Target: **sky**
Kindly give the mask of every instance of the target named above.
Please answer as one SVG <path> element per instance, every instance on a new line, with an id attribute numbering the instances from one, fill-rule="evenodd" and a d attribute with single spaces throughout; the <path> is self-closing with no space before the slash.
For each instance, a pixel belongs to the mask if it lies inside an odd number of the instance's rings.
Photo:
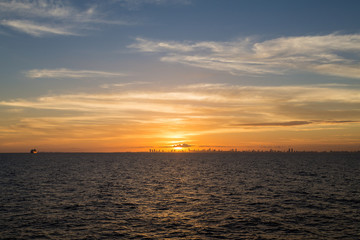
<path id="1" fill-rule="evenodd" d="M 360 150 L 360 13 L 360 1 L 342 0 L 293 1 L 281 0 L 146 0 L 63 0 L 0 0 L 0 152 L 28 152 L 32 147 L 44 152 L 110 152 L 187 149 L 250 150 L 286 150 L 290 148 L 303 151 Z"/>

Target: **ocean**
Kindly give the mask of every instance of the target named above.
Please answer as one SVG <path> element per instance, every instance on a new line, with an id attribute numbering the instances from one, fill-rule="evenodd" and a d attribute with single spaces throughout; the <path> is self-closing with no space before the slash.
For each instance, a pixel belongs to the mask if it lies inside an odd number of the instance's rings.
<path id="1" fill-rule="evenodd" d="M 360 239 L 360 153 L 261 153 L 220 152 L 216 153 L 49 153 L 27 154 L 0 154 L 0 239 Z"/>

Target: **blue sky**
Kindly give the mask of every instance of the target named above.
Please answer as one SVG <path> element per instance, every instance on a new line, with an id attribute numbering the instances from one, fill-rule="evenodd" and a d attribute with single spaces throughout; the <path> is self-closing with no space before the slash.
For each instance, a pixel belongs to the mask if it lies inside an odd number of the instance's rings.
<path id="1" fill-rule="evenodd" d="M 96 142 L 102 142 L 97 151 L 141 150 L 150 147 L 161 147 L 181 143 L 196 147 L 209 146 L 256 148 L 262 146 L 285 148 L 292 145 L 306 150 L 316 145 L 316 149 L 355 149 L 359 147 L 360 94 L 359 90 L 360 68 L 360 1 L 287 1 L 151 0 L 65 1 L 0 0 L 0 112 L 3 117 L 0 121 L 0 151 L 19 151 L 37 145 L 48 151 L 59 150 L 84 151 L 96 148 Z M 48 142 L 60 138 L 56 144 Z"/>

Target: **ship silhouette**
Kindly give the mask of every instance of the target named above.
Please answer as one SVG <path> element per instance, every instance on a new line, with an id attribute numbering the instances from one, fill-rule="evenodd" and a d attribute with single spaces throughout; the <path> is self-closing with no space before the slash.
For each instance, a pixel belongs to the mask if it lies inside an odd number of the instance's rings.
<path id="1" fill-rule="evenodd" d="M 36 154 L 37 152 L 38 151 L 34 148 L 35 149 L 31 149 L 30 152 L 32 154 Z"/>

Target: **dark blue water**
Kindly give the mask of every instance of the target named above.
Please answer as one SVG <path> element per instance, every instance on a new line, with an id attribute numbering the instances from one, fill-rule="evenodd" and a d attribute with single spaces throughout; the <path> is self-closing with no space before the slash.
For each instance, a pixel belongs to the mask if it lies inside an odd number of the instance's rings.
<path id="1" fill-rule="evenodd" d="M 80 154 L 64 154 L 40 153 L 35 155 L 27 154 L 0 154 L 0 239 L 205 239 L 360 239 L 360 153 L 184 153 L 178 154 L 156 153 Z"/>

